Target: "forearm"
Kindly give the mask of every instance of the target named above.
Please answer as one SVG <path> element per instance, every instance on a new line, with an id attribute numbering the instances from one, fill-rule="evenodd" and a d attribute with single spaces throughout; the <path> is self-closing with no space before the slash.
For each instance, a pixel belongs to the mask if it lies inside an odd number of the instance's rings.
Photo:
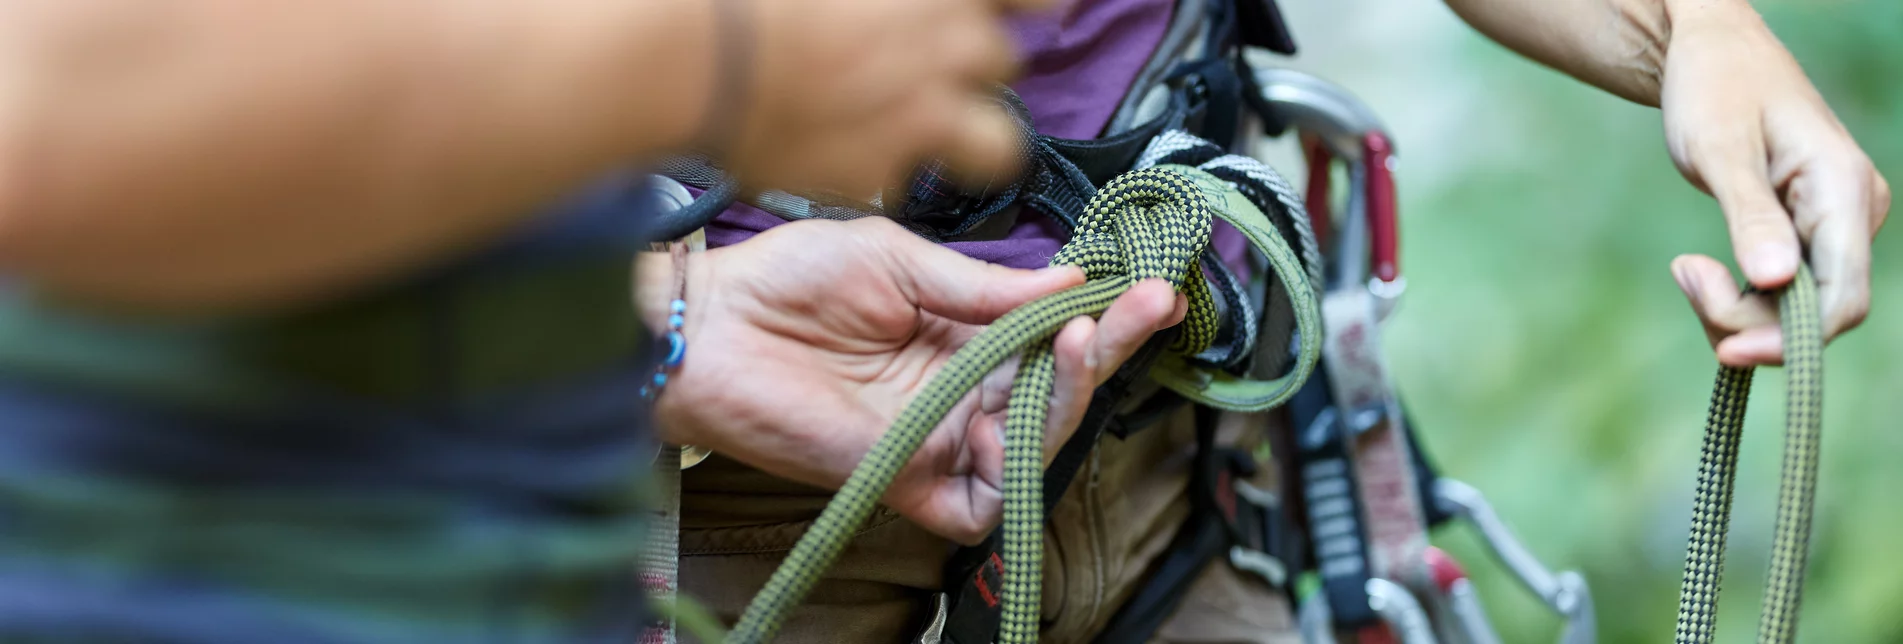
<path id="1" fill-rule="evenodd" d="M 1529 58 L 1632 101 L 1651 106 L 1658 105 L 1666 57 L 1675 22 L 1697 20 L 1758 20 L 1747 0 L 1445 0 L 1448 5 L 1468 23 L 1493 40 Z"/>
<path id="2" fill-rule="evenodd" d="M 249 2 L 234 0 L 31 0 L 0 4 L 0 268 L 47 288 L 113 303 L 170 306 L 222 306 L 316 297 L 489 238 L 540 203 L 605 170 L 680 146 L 696 126 L 712 82 L 711 15 L 706 1 L 504 0 Z"/>

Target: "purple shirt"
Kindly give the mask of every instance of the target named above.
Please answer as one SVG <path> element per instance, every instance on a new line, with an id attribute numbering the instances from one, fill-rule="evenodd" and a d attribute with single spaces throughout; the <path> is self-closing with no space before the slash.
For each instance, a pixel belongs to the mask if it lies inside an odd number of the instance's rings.
<path id="1" fill-rule="evenodd" d="M 1173 0 L 1074 0 L 1062 8 L 1039 15 L 1022 16 L 1012 21 L 1011 27 L 1024 62 L 1025 76 L 1014 85 L 1041 133 L 1063 138 L 1084 139 L 1097 137 L 1163 37 L 1172 13 Z M 1058 224 L 1042 216 L 1030 216 L 1019 222 L 1002 240 L 951 242 L 944 245 L 974 258 L 1017 268 L 1043 268 L 1059 248 L 1064 232 Z M 785 221 L 776 216 L 742 204 L 730 209 L 707 227 L 709 246 L 732 245 Z"/>

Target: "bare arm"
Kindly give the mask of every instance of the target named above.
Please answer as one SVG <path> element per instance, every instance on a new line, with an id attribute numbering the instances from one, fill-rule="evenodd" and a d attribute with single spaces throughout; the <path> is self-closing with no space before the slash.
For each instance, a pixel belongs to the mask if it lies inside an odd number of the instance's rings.
<path id="1" fill-rule="evenodd" d="M 1683 4 L 1729 4 L 1743 0 L 1688 1 L 1670 0 L 1446 0 L 1446 4 L 1470 25 L 1497 42 L 1529 58 L 1632 101 L 1651 106 L 1658 105 L 1666 51 L 1670 39 L 1672 10 Z"/>
<path id="2" fill-rule="evenodd" d="M 0 0 L 0 268 L 65 294 L 122 305 L 188 307 L 264 304 L 315 297 L 485 239 L 544 201 L 616 164 L 650 158 L 679 145 L 696 127 L 712 82 L 712 12 L 706 0 L 410 0 L 165 0 Z"/>
<path id="3" fill-rule="evenodd" d="M 1668 151 L 1687 180 L 1715 197 L 1725 214 L 1739 268 L 1751 285 L 1772 290 L 1790 281 L 1805 250 L 1821 286 L 1826 332 L 1833 337 L 1862 323 L 1869 306 L 1869 271 L 1872 237 L 1884 222 L 1891 202 L 1891 189 L 1788 52 L 1746 0 L 1446 0 L 1455 11 L 1483 33 L 1522 54 L 1635 102 L 1662 107 Z M 1712 258 L 1687 254 L 1674 261 L 1673 270 L 1722 361 L 1733 365 L 1774 364 L 1782 360 L 1776 308 L 1770 296 L 1742 294 L 1727 268 Z"/>

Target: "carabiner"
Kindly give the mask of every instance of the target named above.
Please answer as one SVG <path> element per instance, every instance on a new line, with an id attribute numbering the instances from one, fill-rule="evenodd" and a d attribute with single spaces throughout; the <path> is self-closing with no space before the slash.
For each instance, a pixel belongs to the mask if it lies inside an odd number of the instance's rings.
<path id="1" fill-rule="evenodd" d="M 1341 262 L 1336 268 L 1336 284 L 1366 283 L 1383 302 L 1383 318 L 1406 286 L 1398 265 L 1399 249 L 1397 203 L 1393 177 L 1395 158 L 1392 139 L 1370 107 L 1339 86 L 1303 72 L 1277 68 L 1255 69 L 1254 76 L 1263 103 L 1302 135 L 1309 172 L 1306 201 L 1317 236 L 1326 244 L 1331 232 L 1338 230 L 1341 238 L 1334 240 Z M 1348 164 L 1350 180 L 1348 208 L 1339 228 L 1332 223 L 1330 167 L 1336 159 Z"/>
<path id="2" fill-rule="evenodd" d="M 1499 518 L 1481 493 L 1470 485 L 1448 478 L 1440 478 L 1435 483 L 1435 497 L 1445 511 L 1469 521 L 1476 527 L 1491 551 L 1525 586 L 1565 620 L 1565 626 L 1560 639 L 1561 644 L 1591 644 L 1596 641 L 1596 623 L 1590 591 L 1583 576 L 1573 571 L 1565 571 L 1555 574 L 1536 558 Z"/>

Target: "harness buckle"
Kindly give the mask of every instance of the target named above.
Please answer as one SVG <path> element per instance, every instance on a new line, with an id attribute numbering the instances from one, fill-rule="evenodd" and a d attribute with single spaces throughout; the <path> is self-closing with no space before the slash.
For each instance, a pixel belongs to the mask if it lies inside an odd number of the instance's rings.
<path id="1" fill-rule="evenodd" d="M 1238 512 L 1231 529 L 1239 532 L 1236 542 L 1228 551 L 1228 559 L 1231 565 L 1238 570 L 1254 574 L 1275 588 L 1287 588 L 1289 579 L 1287 546 L 1289 541 L 1281 501 L 1274 493 L 1261 489 L 1238 477 L 1233 482 L 1231 489 L 1238 505 L 1253 508 L 1253 513 Z M 1244 520 L 1248 514 L 1254 514 L 1253 520 Z"/>

